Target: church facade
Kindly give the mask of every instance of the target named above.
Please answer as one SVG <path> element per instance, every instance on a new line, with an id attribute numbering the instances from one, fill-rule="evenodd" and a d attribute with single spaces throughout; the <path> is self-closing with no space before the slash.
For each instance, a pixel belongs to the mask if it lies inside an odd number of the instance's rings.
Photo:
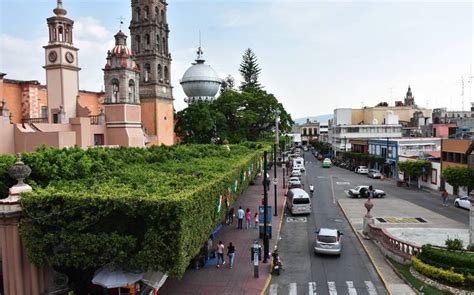
<path id="1" fill-rule="evenodd" d="M 74 21 L 66 16 L 67 12 L 63 6 L 62 0 L 58 0 L 53 16 L 47 18 L 49 42 L 44 46 L 45 58 L 46 85 L 42 85 L 36 81 L 25 81 L 5 79 L 6 73 L 0 73 L 0 136 L 4 139 L 0 144 L 0 154 L 10 154 L 26 151 L 31 151 L 44 144 L 50 146 L 62 148 L 76 145 L 85 148 L 95 146 L 127 146 L 142 147 L 155 144 L 171 145 L 175 143 L 173 98 L 170 80 L 171 58 L 168 47 L 169 28 L 166 19 L 167 2 L 163 0 L 132 0 L 131 48 L 127 47 L 127 36 L 120 30 L 115 36 L 115 47 L 108 51 L 104 70 L 104 92 L 79 91 L 79 76 L 80 66 L 78 62 L 79 49 L 74 46 L 73 37 Z"/>

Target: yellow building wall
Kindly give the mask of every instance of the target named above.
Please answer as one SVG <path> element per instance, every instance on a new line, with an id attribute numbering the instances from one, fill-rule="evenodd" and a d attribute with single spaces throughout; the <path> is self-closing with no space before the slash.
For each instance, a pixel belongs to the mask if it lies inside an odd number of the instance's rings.
<path id="1" fill-rule="evenodd" d="M 174 145 L 174 118 L 173 105 L 171 101 L 159 101 L 156 105 L 156 109 L 158 126 L 158 144 L 170 145 Z"/>

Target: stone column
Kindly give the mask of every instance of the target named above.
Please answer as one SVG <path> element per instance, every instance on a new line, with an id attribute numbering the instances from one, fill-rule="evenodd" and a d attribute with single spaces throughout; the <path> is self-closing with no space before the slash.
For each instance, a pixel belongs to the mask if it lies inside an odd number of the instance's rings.
<path id="1" fill-rule="evenodd" d="M 372 202 L 370 196 L 367 201 L 366 201 L 364 205 L 367 210 L 367 212 L 364 217 L 363 220 L 363 235 L 367 237 L 368 236 L 369 236 L 370 229 L 369 224 L 374 224 L 374 218 L 371 216 L 370 211 L 373 207 L 374 205 Z"/>
<path id="2" fill-rule="evenodd" d="M 10 187 L 9 196 L 5 199 L 0 200 L 0 235 L 2 259 L 3 282 L 5 294 L 26 295 L 38 295 L 45 290 L 44 288 L 42 271 L 28 261 L 22 243 L 19 230 L 19 226 L 22 209 L 20 205 L 20 194 L 26 192 L 31 192 L 33 189 L 22 181 L 31 174 L 31 169 L 21 161 L 20 153 L 18 154 L 16 163 L 8 170 L 9 174 L 12 178 L 17 179 L 18 183 L 11 188 Z"/>

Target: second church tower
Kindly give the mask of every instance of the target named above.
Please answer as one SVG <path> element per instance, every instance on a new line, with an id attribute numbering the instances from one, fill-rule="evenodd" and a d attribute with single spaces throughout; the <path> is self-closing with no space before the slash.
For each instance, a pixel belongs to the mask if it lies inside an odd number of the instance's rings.
<path id="1" fill-rule="evenodd" d="M 131 45 L 135 60 L 140 70 L 140 83 L 139 91 L 142 113 L 142 118 L 143 124 L 146 129 L 149 139 L 152 144 L 161 144 L 170 145 L 174 143 L 174 119 L 173 115 L 174 111 L 170 69 L 171 63 L 171 56 L 168 45 L 169 32 L 170 32 L 167 22 L 167 4 L 165 0 L 132 0 L 132 19 L 130 25 L 131 41 Z"/>

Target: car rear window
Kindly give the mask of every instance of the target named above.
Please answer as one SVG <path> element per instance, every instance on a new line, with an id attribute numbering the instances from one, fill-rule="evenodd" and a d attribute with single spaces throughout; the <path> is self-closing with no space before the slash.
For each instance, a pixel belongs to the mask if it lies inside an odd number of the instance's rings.
<path id="1" fill-rule="evenodd" d="M 290 189 L 295 188 L 302 188 L 302 185 L 301 184 L 293 183 L 291 184 L 290 185 Z"/>
<path id="2" fill-rule="evenodd" d="M 294 198 L 293 200 L 293 204 L 297 205 L 304 204 L 310 204 L 310 200 L 307 198 Z"/>
<path id="3" fill-rule="evenodd" d="M 334 236 L 322 236 L 320 235 L 318 240 L 321 242 L 328 243 L 335 243 L 336 241 L 336 237 Z"/>

